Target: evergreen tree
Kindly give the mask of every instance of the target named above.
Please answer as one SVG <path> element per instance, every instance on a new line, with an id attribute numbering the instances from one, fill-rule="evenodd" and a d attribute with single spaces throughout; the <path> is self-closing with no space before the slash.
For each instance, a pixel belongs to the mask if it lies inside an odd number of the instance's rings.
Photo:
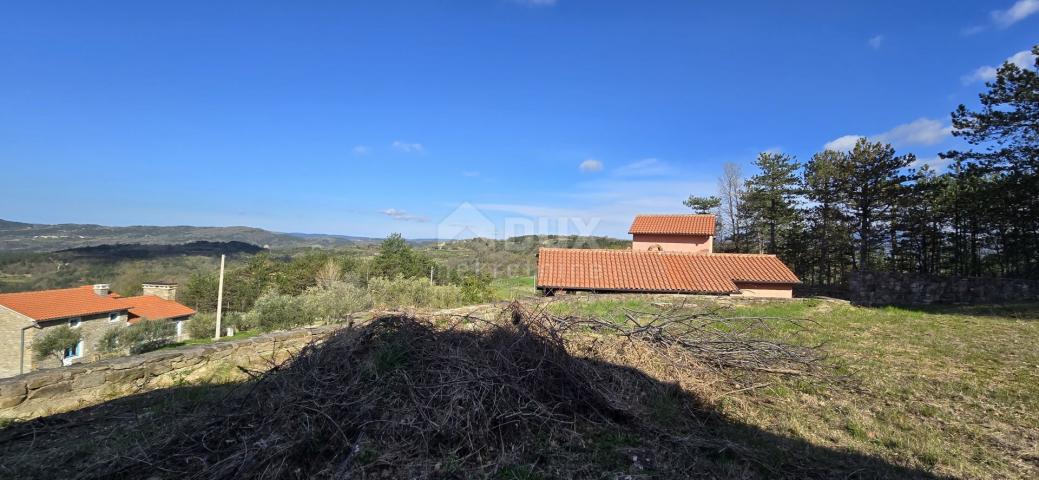
<path id="1" fill-rule="evenodd" d="M 854 220 L 854 230 L 858 244 L 858 268 L 864 270 L 871 269 L 871 257 L 875 248 L 881 245 L 885 234 L 878 228 L 891 212 L 906 178 L 901 172 L 915 159 L 912 155 L 896 156 L 893 148 L 889 145 L 860 138 L 849 154 L 842 198 L 842 204 L 846 211 Z"/>
<path id="2" fill-rule="evenodd" d="M 745 210 L 758 228 L 759 234 L 767 232 L 769 253 L 778 253 L 777 232 L 782 229 L 789 229 L 797 218 L 796 199 L 801 190 L 797 173 L 800 166 L 791 156 L 779 153 L 762 152 L 754 163 L 760 172 L 747 181 L 747 188 Z"/>

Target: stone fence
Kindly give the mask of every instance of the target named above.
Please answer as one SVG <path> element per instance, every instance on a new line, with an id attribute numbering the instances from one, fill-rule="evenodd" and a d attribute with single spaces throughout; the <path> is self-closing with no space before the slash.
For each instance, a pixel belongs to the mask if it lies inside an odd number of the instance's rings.
<path id="1" fill-rule="evenodd" d="M 1039 280 L 981 277 L 956 277 L 884 272 L 857 272 L 852 274 L 849 280 L 849 295 L 852 302 L 865 305 L 885 305 L 975 304 L 994 303 L 1027 302 L 1039 301 Z"/>
<path id="2" fill-rule="evenodd" d="M 176 385 L 212 381 L 228 381 L 246 377 L 238 366 L 255 370 L 265 369 L 273 362 L 283 361 L 309 343 L 323 340 L 342 326 L 331 325 L 273 333 L 242 340 L 232 340 L 151 352 L 56 368 L 42 370 L 0 380 L 0 418 L 31 418 L 75 409 L 123 396 Z"/>

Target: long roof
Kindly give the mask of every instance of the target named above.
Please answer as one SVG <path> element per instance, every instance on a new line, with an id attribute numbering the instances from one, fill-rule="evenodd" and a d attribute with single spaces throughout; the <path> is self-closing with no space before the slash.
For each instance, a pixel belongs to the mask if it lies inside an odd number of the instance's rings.
<path id="1" fill-rule="evenodd" d="M 686 214 L 656 214 L 652 215 L 637 215 L 629 229 L 629 234 L 661 234 L 684 235 L 714 235 L 716 220 L 714 215 Z"/>
<path id="2" fill-rule="evenodd" d="M 128 309 L 118 299 L 108 296 L 96 295 L 91 285 L 73 288 L 11 293 L 0 294 L 0 304 L 37 321 L 65 318 L 119 311 Z"/>
<path id="3" fill-rule="evenodd" d="M 625 250 L 540 248 L 538 256 L 538 268 L 537 287 L 582 290 L 722 294 L 739 292 L 738 283 L 800 284 L 797 276 L 774 255 L 740 254 L 709 254 L 666 252 L 646 252 Z"/>
<path id="4" fill-rule="evenodd" d="M 187 316 L 195 314 L 195 310 L 177 302 L 150 295 L 141 295 L 143 296 L 125 297 L 118 299 L 128 310 L 130 314 L 129 323 L 137 323 L 140 319 L 153 320 L 159 320 L 175 318 Z"/>

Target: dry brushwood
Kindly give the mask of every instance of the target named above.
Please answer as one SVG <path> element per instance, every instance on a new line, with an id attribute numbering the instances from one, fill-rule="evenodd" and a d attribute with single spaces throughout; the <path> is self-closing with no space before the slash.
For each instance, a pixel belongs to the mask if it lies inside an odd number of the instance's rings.
<path id="1" fill-rule="evenodd" d="M 809 320 L 780 317 L 742 316 L 724 316 L 722 307 L 699 309 L 687 308 L 684 303 L 676 305 L 661 305 L 658 311 L 641 311 L 624 309 L 625 322 L 621 323 L 595 317 L 579 316 L 554 316 L 543 305 L 529 309 L 515 302 L 509 306 L 514 315 L 540 319 L 539 324 L 550 325 L 555 335 L 561 336 L 563 332 L 578 332 L 585 331 L 621 337 L 671 352 L 682 351 L 689 355 L 688 360 L 698 364 L 723 369 L 732 368 L 788 375 L 809 375 L 817 373 L 824 357 L 819 345 L 807 347 L 774 340 L 781 329 L 786 336 L 803 333 Z"/>
<path id="2" fill-rule="evenodd" d="M 810 355 L 785 345 L 754 342 L 713 315 L 661 314 L 653 317 L 632 313 L 630 326 L 592 319 L 551 316 L 544 306 L 528 309 L 514 302 L 498 320 L 473 328 L 474 318 L 457 318 L 448 326 L 404 315 L 386 315 L 363 325 L 344 329 L 322 343 L 310 345 L 288 361 L 240 386 L 222 402 L 224 409 L 198 411 L 179 428 L 115 457 L 97 459 L 90 472 L 109 477 L 213 478 L 465 478 L 489 476 L 512 464 L 539 464 L 546 475 L 597 477 L 602 468 L 570 453 L 587 445 L 584 435 L 590 431 L 627 431 L 657 442 L 660 456 L 683 461 L 690 449 L 726 450 L 753 463 L 752 453 L 708 435 L 671 440 L 652 413 L 663 409 L 670 423 L 701 422 L 700 405 L 686 398 L 677 386 L 656 381 L 636 369 L 573 355 L 573 336 L 592 330 L 622 336 L 629 340 L 699 355 L 715 365 L 781 371 L 811 364 Z M 729 329 L 723 333 L 711 331 L 721 326 Z"/>

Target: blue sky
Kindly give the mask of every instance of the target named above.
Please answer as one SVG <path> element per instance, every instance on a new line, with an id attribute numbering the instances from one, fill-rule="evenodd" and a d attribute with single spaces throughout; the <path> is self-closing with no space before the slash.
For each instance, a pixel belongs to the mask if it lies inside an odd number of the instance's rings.
<path id="1" fill-rule="evenodd" d="M 899 151 L 928 159 L 957 144 L 949 135 L 949 112 L 962 102 L 972 106 L 993 68 L 1008 59 L 1025 63 L 1030 45 L 1039 42 L 1039 0 L 976 2 L 687 2 L 473 0 L 416 2 L 4 2 L 0 16 L 0 219 L 45 223 L 247 225 L 283 231 L 380 236 L 396 231 L 411 237 L 433 237 L 445 228 L 485 215 L 495 226 L 493 234 L 569 232 L 624 236 L 633 213 L 682 211 L 686 195 L 713 193 L 724 161 L 749 165 L 759 150 L 780 150 L 805 160 L 828 144 L 840 147 L 859 134 L 892 142 Z"/>

